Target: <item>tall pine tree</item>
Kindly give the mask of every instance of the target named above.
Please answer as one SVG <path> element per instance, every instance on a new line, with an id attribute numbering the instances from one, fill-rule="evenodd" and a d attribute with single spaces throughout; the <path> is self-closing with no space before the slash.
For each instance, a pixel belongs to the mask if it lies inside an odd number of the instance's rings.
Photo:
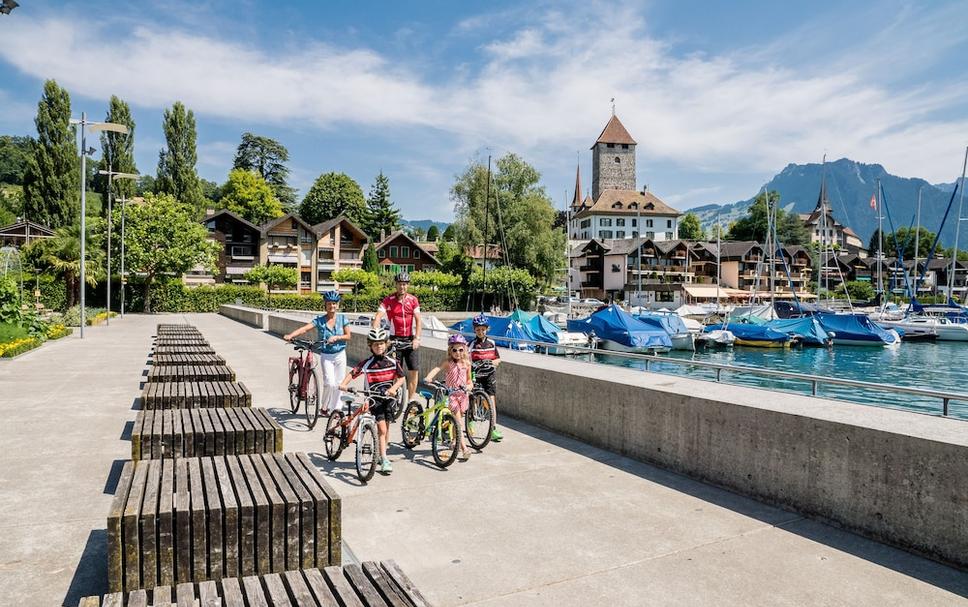
<path id="1" fill-rule="evenodd" d="M 47 80 L 35 120 L 38 136 L 31 144 L 31 151 L 25 167 L 23 189 L 24 198 L 23 213 L 26 219 L 45 224 L 53 228 L 73 225 L 79 218 L 79 204 L 80 170 L 74 131 L 70 124 L 71 110 L 69 93 L 53 80 Z"/>
<path id="2" fill-rule="evenodd" d="M 273 190 L 276 197 L 288 212 L 295 211 L 297 206 L 295 190 L 288 185 L 287 181 L 290 171 L 285 163 L 289 161 L 289 153 L 285 146 L 273 139 L 245 132 L 237 149 L 233 168 L 257 172 Z"/>
<path id="3" fill-rule="evenodd" d="M 400 212 L 395 207 L 390 199 L 389 180 L 381 171 L 371 187 L 366 203 L 367 207 L 364 219 L 364 229 L 372 240 L 376 241 L 380 238 L 381 232 L 387 235 L 400 228 Z"/>
<path id="4" fill-rule="evenodd" d="M 167 148 L 160 151 L 155 192 L 161 194 L 168 193 L 180 202 L 189 205 L 199 217 L 203 213 L 206 202 L 196 170 L 197 157 L 196 142 L 196 126 L 193 112 L 189 110 L 180 102 L 175 102 L 172 108 L 165 111 L 163 127 Z"/>
<path id="5" fill-rule="evenodd" d="M 106 131 L 101 134 L 102 155 L 97 167 L 101 170 L 128 173 L 138 173 L 133 153 L 134 147 L 134 134 L 135 124 L 128 104 L 117 96 L 112 96 L 105 121 L 128 126 L 129 134 Z M 135 195 L 136 187 L 135 181 L 126 179 L 117 179 L 113 181 L 111 198 L 116 199 L 123 196 L 129 199 Z M 107 176 L 97 174 L 94 178 L 94 189 L 101 194 L 103 199 L 102 214 L 106 216 L 109 181 Z"/>

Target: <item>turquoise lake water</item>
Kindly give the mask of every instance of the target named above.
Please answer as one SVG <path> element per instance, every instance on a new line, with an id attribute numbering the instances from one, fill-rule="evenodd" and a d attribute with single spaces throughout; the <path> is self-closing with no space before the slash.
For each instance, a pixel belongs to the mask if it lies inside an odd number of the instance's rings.
<path id="1" fill-rule="evenodd" d="M 949 342 L 921 343 L 904 342 L 898 348 L 877 348 L 842 346 L 833 348 L 775 349 L 739 347 L 703 352 L 672 351 L 663 357 L 712 362 L 761 369 L 768 369 L 885 384 L 955 392 L 968 395 L 968 343 Z M 850 387 L 821 385 L 819 396 L 887 407 L 941 413 L 942 400 L 880 391 L 863 391 Z M 775 379 L 747 374 L 723 372 L 722 382 L 808 394 L 811 388 L 809 383 L 791 380 Z M 715 379 L 715 371 L 654 362 L 650 365 L 653 371 L 687 376 L 699 379 Z M 644 369 L 644 361 L 604 355 L 594 355 L 597 362 Z M 949 415 L 968 420 L 968 402 L 952 401 L 949 406 Z"/>

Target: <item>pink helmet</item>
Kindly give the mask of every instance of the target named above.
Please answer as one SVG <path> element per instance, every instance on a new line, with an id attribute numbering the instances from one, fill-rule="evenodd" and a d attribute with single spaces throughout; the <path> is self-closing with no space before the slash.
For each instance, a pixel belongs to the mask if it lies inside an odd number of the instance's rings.
<path id="1" fill-rule="evenodd" d="M 451 335 L 448 339 L 448 345 L 460 344 L 464 345 L 468 344 L 465 338 L 461 333 Z"/>

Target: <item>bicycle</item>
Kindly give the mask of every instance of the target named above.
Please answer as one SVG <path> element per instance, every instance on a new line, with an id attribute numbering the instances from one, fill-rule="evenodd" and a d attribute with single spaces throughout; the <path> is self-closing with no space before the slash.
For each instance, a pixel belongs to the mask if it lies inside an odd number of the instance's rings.
<path id="1" fill-rule="evenodd" d="M 485 363 L 480 365 L 478 370 L 473 373 L 474 385 L 470 395 L 468 409 L 464 417 L 466 434 L 469 443 L 475 450 L 480 451 L 490 443 L 495 423 L 495 411 L 489 396 L 477 380 L 477 378 L 490 376 L 496 369 L 491 363 Z"/>
<path id="2" fill-rule="evenodd" d="M 334 462 L 351 442 L 356 442 L 356 468 L 358 477 L 362 483 L 367 483 L 375 473 L 378 450 L 378 433 L 375 418 L 370 412 L 374 399 L 386 396 L 376 392 L 350 388 L 347 392 L 364 396 L 362 403 L 354 410 L 353 405 L 356 399 L 344 397 L 343 401 L 347 410 L 346 414 L 338 409 L 331 412 L 328 417 L 324 442 L 327 458 Z"/>
<path id="3" fill-rule="evenodd" d="M 397 422 L 406 405 L 408 397 L 407 383 L 405 382 L 398 391 L 394 403 L 391 404 L 389 410 L 390 417 L 389 422 Z M 396 361 L 397 359 L 396 353 L 398 349 L 402 349 L 404 345 L 408 346 L 412 345 L 412 342 L 395 339 L 391 338 L 387 347 L 386 356 Z"/>
<path id="4" fill-rule="evenodd" d="M 410 402 L 405 411 L 401 422 L 402 442 L 407 449 L 414 449 L 429 435 L 431 439 L 432 454 L 435 462 L 440 468 L 446 468 L 452 464 L 458 455 L 459 439 L 459 429 L 456 418 L 448 407 L 447 398 L 452 390 L 441 382 L 431 382 L 427 384 L 435 389 L 433 393 L 423 390 L 419 393 L 427 399 L 426 409 L 417 401 Z"/>
<path id="5" fill-rule="evenodd" d="M 289 389 L 291 412 L 294 414 L 298 413 L 300 402 L 305 402 L 305 412 L 308 428 L 313 429 L 319 418 L 320 395 L 319 390 L 320 381 L 313 354 L 312 349 L 322 342 L 294 339 L 292 342 L 296 351 L 300 352 L 299 356 L 289 357 Z"/>

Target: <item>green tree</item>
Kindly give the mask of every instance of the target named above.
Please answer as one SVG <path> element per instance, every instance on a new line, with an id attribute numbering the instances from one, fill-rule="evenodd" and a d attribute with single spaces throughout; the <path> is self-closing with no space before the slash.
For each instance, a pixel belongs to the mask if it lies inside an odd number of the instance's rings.
<path id="1" fill-rule="evenodd" d="M 381 171 L 376 178 L 371 188 L 366 201 L 366 209 L 364 225 L 364 229 L 371 239 L 379 239 L 382 232 L 387 235 L 400 228 L 400 214 L 393 204 L 390 198 L 389 180 Z"/>
<path id="2" fill-rule="evenodd" d="M 258 265 L 244 275 L 245 279 L 254 284 L 262 284 L 266 286 L 269 297 L 274 289 L 291 289 L 295 288 L 298 282 L 299 276 L 298 270 L 294 267 L 288 267 L 276 264 Z"/>
<path id="3" fill-rule="evenodd" d="M 858 281 L 850 281 L 846 283 L 838 285 L 834 292 L 842 295 L 846 290 L 852 300 L 872 300 L 875 296 L 875 290 L 873 286 L 870 282 Z"/>
<path id="4" fill-rule="evenodd" d="M 289 161 L 289 153 L 285 146 L 272 138 L 256 135 L 250 132 L 245 132 L 238 147 L 232 168 L 257 172 L 273 190 L 276 197 L 287 211 L 295 211 L 296 203 L 296 197 L 295 190 L 289 186 L 287 182 L 290 172 L 285 163 Z"/>
<path id="5" fill-rule="evenodd" d="M 284 214 L 282 206 L 271 188 L 259 174 L 248 170 L 234 169 L 229 174 L 227 182 L 222 186 L 220 202 L 221 206 L 241 216 L 254 224 L 259 225 Z"/>
<path id="6" fill-rule="evenodd" d="M 379 262 L 375 246 L 371 241 L 365 250 L 362 265 L 363 270 L 375 274 L 379 274 L 380 270 Z"/>
<path id="7" fill-rule="evenodd" d="M 469 284 L 470 289 L 496 295 L 500 304 L 504 306 L 501 300 L 512 305 L 526 305 L 538 291 L 538 284 L 535 278 L 524 269 L 502 266 L 487 271 L 485 280 L 484 273 L 480 267 L 475 267 L 470 277 Z M 512 300 L 512 295 L 516 301 Z"/>
<path id="8" fill-rule="evenodd" d="M 35 241 L 28 246 L 24 257 L 31 259 L 37 270 L 57 277 L 63 284 L 66 290 L 67 308 L 72 307 L 78 302 L 80 290 L 80 221 L 73 224 L 57 228 L 52 238 Z M 86 243 L 85 277 L 88 285 L 94 287 L 104 276 L 104 256 L 103 239 L 105 223 L 102 218 L 89 218 L 86 227 L 87 236 Z"/>
<path id="9" fill-rule="evenodd" d="M 200 216 L 204 211 L 205 202 L 200 181 L 196 171 L 197 156 L 196 141 L 196 125 L 193 112 L 189 110 L 180 102 L 175 102 L 171 109 L 165 109 L 163 127 L 167 147 L 160 152 L 155 187 L 155 192 L 159 194 L 169 194 L 176 200 L 191 207 L 194 217 Z"/>
<path id="10" fill-rule="evenodd" d="M 437 242 L 440 238 L 440 233 L 439 229 L 436 225 L 432 224 L 428 227 L 426 236 L 427 240 L 433 242 Z"/>
<path id="11" fill-rule="evenodd" d="M 354 283 L 353 292 L 358 293 L 366 291 L 379 291 L 381 288 L 381 282 L 378 273 L 371 272 L 364 269 L 348 268 L 343 268 L 333 273 L 332 278 L 334 281 L 342 283 Z"/>
<path id="12" fill-rule="evenodd" d="M 26 136 L 16 136 L 0 135 L 0 184 L 7 184 L 22 185 L 25 171 L 31 151 L 32 139 Z"/>
<path id="13" fill-rule="evenodd" d="M 38 112 L 35 120 L 38 136 L 32 143 L 24 174 L 23 184 L 24 200 L 24 215 L 27 219 L 48 225 L 53 228 L 71 225 L 78 221 L 80 174 L 78 156 L 73 128 L 70 124 L 71 110 L 69 93 L 53 80 L 48 80 L 44 86 L 44 93 L 38 105 Z"/>
<path id="14" fill-rule="evenodd" d="M 210 181 L 203 178 L 199 178 L 199 182 L 202 194 L 206 204 L 215 209 L 219 204 L 223 195 L 221 189 L 216 182 Z"/>
<path id="15" fill-rule="evenodd" d="M 154 176 L 145 174 L 141 176 L 136 182 L 136 195 L 142 197 L 149 193 L 157 193 L 156 188 L 157 181 Z"/>
<path id="16" fill-rule="evenodd" d="M 425 237 L 425 232 L 421 227 L 417 226 L 413 226 L 407 228 L 406 232 L 412 239 L 418 242 L 424 241 Z"/>
<path id="17" fill-rule="evenodd" d="M 807 245 L 810 241 L 810 235 L 804 223 L 800 218 L 798 214 L 794 212 L 787 212 L 780 209 L 777 213 L 777 238 L 780 244 L 784 246 L 797 245 Z"/>
<path id="18" fill-rule="evenodd" d="M 926 228 L 922 227 L 918 230 L 900 226 L 896 232 L 884 234 L 883 248 L 885 256 L 895 257 L 899 246 L 902 250 L 904 260 L 914 260 L 916 239 L 918 249 L 917 256 L 922 260 L 927 258 L 936 235 L 935 233 Z M 877 249 L 877 231 L 876 229 L 871 241 L 869 252 L 873 254 Z"/>
<path id="19" fill-rule="evenodd" d="M 128 104 L 117 96 L 112 96 L 105 121 L 128 126 L 129 134 L 105 131 L 100 135 L 102 153 L 96 167 L 101 170 L 128 173 L 138 173 L 134 157 L 134 138 L 135 124 Z M 126 179 L 112 180 L 112 199 L 123 197 L 130 199 L 135 195 L 136 185 L 134 181 Z M 102 215 L 106 216 L 109 181 L 107 176 L 96 174 L 93 178 L 93 187 L 101 196 L 105 203 L 102 207 Z"/>
<path id="20" fill-rule="evenodd" d="M 440 242 L 438 252 L 436 257 L 441 262 L 442 270 L 446 273 L 461 277 L 461 286 L 466 289 L 469 285 L 469 280 L 475 266 L 472 259 L 464 253 L 462 247 L 454 242 L 445 240 Z"/>
<path id="21" fill-rule="evenodd" d="M 366 206 L 362 191 L 357 183 L 344 173 L 329 172 L 321 175 L 317 178 L 301 204 L 299 209 L 299 213 L 303 219 L 312 225 L 331 219 L 341 214 L 345 214 L 351 221 L 360 225 L 365 225 Z"/>
<path id="22" fill-rule="evenodd" d="M 701 240 L 706 238 L 698 217 L 695 213 L 690 212 L 685 214 L 678 224 L 679 232 L 679 238 L 687 240 Z"/>
<path id="23" fill-rule="evenodd" d="M 768 228 L 768 216 L 767 193 L 760 193 L 749 208 L 746 215 L 735 222 L 730 226 L 728 238 L 732 240 L 765 242 Z M 809 244 L 809 234 L 799 216 L 795 213 L 790 213 L 778 208 L 776 212 L 777 230 L 777 237 L 781 246 Z M 770 191 L 768 195 L 770 204 L 779 206 L 780 198 L 778 191 Z"/>
<path id="24" fill-rule="evenodd" d="M 442 240 L 448 242 L 454 242 L 457 236 L 456 231 L 454 224 L 450 224 L 445 229 L 441 237 Z"/>
<path id="25" fill-rule="evenodd" d="M 501 244 L 511 265 L 526 270 L 542 284 L 548 284 L 555 280 L 563 261 L 565 241 L 565 233 L 551 228 L 556 216 L 556 211 L 544 188 L 539 185 L 540 173 L 513 153 L 509 153 L 497 160 L 490 190 L 490 203 L 485 205 L 488 173 L 486 166 L 478 162 L 473 163 L 458 178 L 451 191 L 451 198 L 455 202 L 457 242 L 463 246 L 481 245 L 485 240 L 485 225 L 487 242 Z"/>
<path id="26" fill-rule="evenodd" d="M 126 205 L 126 269 L 143 277 L 145 312 L 152 311 L 152 289 L 156 280 L 165 275 L 180 276 L 199 265 L 214 269 L 220 245 L 209 238 L 206 228 L 196 220 L 196 209 L 168 194 L 149 194 L 145 196 L 144 204 Z M 120 226 L 120 208 L 115 208 L 114 226 Z"/>

